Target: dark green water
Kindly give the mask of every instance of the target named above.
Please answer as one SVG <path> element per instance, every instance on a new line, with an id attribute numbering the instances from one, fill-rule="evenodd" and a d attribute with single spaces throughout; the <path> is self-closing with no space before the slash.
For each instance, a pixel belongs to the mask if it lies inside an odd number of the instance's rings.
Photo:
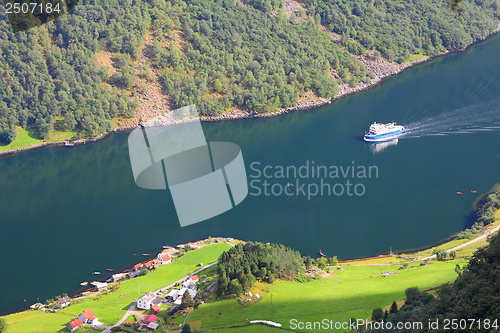
<path id="1" fill-rule="evenodd" d="M 320 248 L 329 256 L 336 255 L 343 259 L 388 252 L 390 247 L 395 251 L 425 246 L 441 240 L 473 223 L 471 205 L 478 195 L 469 191 L 485 192 L 499 179 L 500 151 L 500 105 L 500 67 L 497 63 L 500 52 L 500 38 L 495 37 L 462 53 L 453 54 L 410 69 L 372 89 L 315 110 L 293 113 L 275 118 L 203 124 L 208 141 L 233 141 L 241 147 L 249 176 L 256 175 L 249 167 L 255 160 L 264 165 L 300 166 L 304 164 L 348 166 L 352 164 L 378 167 L 378 178 L 350 180 L 364 185 L 364 196 L 316 196 L 308 200 L 303 196 L 248 196 L 239 206 L 220 216 L 185 228 L 180 228 L 169 191 L 142 190 L 135 185 L 129 162 L 126 133 L 116 134 L 99 143 L 72 148 L 49 148 L 0 159 L 0 200 L 1 204 L 0 261 L 2 265 L 0 314 L 20 310 L 35 302 L 64 292 L 73 293 L 81 281 L 93 281 L 92 271 L 106 272 L 106 268 L 123 269 L 142 259 L 141 253 L 155 253 L 165 244 L 173 245 L 210 236 L 229 236 L 242 239 L 282 243 L 299 250 L 304 255 L 317 256 Z M 409 128 L 409 136 L 375 154 L 373 147 L 360 139 L 374 120 L 384 122 L 395 120 Z M 283 185 L 294 179 L 270 179 Z M 345 183 L 343 179 L 329 179 L 330 184 Z M 301 182 L 318 183 L 318 179 L 300 179 Z"/>

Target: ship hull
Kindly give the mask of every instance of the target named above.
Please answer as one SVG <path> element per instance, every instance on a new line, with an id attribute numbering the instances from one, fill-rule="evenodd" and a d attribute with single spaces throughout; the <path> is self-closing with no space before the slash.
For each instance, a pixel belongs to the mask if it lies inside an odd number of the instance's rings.
<path id="1" fill-rule="evenodd" d="M 376 135 L 366 135 L 364 136 L 364 140 L 368 142 L 378 142 L 391 140 L 398 137 L 404 133 L 406 128 L 402 128 L 402 129 L 395 131 L 387 133 Z"/>

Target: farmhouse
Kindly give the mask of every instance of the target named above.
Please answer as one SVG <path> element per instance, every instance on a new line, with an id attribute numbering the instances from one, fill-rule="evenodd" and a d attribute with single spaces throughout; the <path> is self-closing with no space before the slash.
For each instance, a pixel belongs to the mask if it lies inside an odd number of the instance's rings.
<path id="1" fill-rule="evenodd" d="M 62 307 L 62 308 L 67 306 L 70 305 L 71 299 L 67 296 L 63 296 L 65 297 L 59 298 L 56 302 L 56 304 Z"/>
<path id="2" fill-rule="evenodd" d="M 196 283 L 200 280 L 199 279 L 196 274 L 193 276 L 192 276 L 182 283 L 182 287 L 192 289 L 196 289 L 195 284 Z"/>
<path id="3" fill-rule="evenodd" d="M 145 263 L 144 262 L 144 267 L 148 268 L 149 269 L 155 268 L 154 267 L 154 262 L 155 264 L 154 260 L 151 260 L 149 261 Z"/>
<path id="4" fill-rule="evenodd" d="M 163 265 L 168 264 L 172 262 L 172 260 L 169 254 L 167 253 L 160 253 L 158 256 L 158 260 L 159 264 Z"/>
<path id="5" fill-rule="evenodd" d="M 94 313 L 93 310 L 89 309 L 82 312 L 82 313 L 78 315 L 78 318 L 85 324 L 93 324 L 94 322 L 97 318 L 96 318 Z"/>
<path id="6" fill-rule="evenodd" d="M 72 332 L 74 331 L 83 324 L 82 320 L 78 318 L 78 319 L 71 321 L 73 322 L 68 323 L 67 328 L 70 332 Z"/>
<path id="7" fill-rule="evenodd" d="M 155 315 L 151 314 L 147 316 L 143 321 L 143 323 L 147 325 L 148 324 L 156 322 L 156 320 L 159 318 Z"/>
<path id="8" fill-rule="evenodd" d="M 158 305 L 162 303 L 162 300 L 155 295 L 154 293 L 150 292 L 149 292 L 137 300 L 137 308 L 145 310 L 149 310 L 153 305 Z"/>

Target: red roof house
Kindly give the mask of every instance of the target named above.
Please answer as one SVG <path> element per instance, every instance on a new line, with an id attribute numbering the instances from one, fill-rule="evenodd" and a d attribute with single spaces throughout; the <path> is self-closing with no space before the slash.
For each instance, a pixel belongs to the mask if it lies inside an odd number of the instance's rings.
<path id="1" fill-rule="evenodd" d="M 195 283 L 199 281 L 199 277 L 198 279 L 197 275 L 194 275 L 190 277 L 190 281 L 191 280 Z"/>
<path id="2" fill-rule="evenodd" d="M 142 321 L 146 324 L 152 323 L 156 321 L 159 318 L 155 315 L 151 314 L 149 315 Z"/>
<path id="3" fill-rule="evenodd" d="M 154 265 L 154 260 L 151 260 L 145 263 L 144 264 L 145 267 L 151 269 Z"/>
<path id="4" fill-rule="evenodd" d="M 94 313 L 93 310 L 89 309 L 84 311 L 77 317 L 84 323 L 89 324 L 93 323 L 93 322 L 96 318 Z"/>
<path id="5" fill-rule="evenodd" d="M 143 265 L 144 264 L 140 263 L 135 265 L 134 264 L 134 268 L 136 271 L 140 269 Z"/>
<path id="6" fill-rule="evenodd" d="M 79 318 L 71 322 L 67 325 L 67 329 L 71 332 L 72 332 L 82 325 L 83 325 L 83 323 L 81 319 Z"/>
<path id="7" fill-rule="evenodd" d="M 150 309 L 151 313 L 155 314 L 160 312 L 161 310 L 159 305 L 155 304 L 153 305 L 152 305 Z"/>
<path id="8" fill-rule="evenodd" d="M 161 265 L 162 263 L 162 265 L 171 263 L 172 260 L 169 254 L 167 253 L 160 253 L 158 256 L 158 260 Z"/>

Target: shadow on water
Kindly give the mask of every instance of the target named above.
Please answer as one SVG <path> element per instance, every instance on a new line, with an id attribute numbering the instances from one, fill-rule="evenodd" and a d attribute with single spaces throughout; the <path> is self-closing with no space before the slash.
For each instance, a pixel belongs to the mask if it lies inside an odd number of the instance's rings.
<path id="1" fill-rule="evenodd" d="M 475 211 L 471 211 L 470 213 L 463 216 L 463 229 L 470 228 L 477 220 L 477 214 Z"/>

